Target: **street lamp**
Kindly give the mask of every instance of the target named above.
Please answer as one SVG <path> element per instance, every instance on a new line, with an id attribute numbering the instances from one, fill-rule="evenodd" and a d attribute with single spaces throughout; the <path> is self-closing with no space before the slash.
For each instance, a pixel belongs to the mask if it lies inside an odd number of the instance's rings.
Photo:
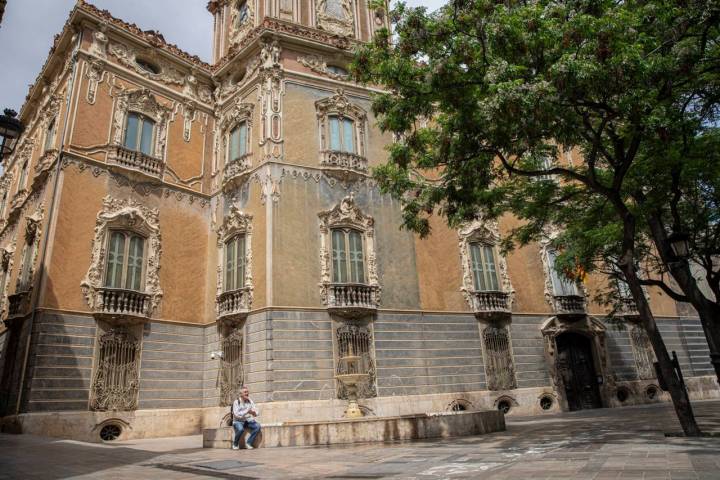
<path id="1" fill-rule="evenodd" d="M 675 257 L 679 259 L 685 259 L 689 257 L 689 235 L 679 231 L 673 228 L 673 232 L 669 235 L 668 240 L 670 243 L 671 248 Z"/>
<path id="2" fill-rule="evenodd" d="M 2 142 L 0 145 L 0 164 L 6 156 L 12 154 L 17 144 L 18 139 L 22 133 L 24 128 L 20 120 L 16 118 L 17 113 L 11 109 L 4 109 L 4 115 L 0 115 L 0 137 L 2 137 Z"/>

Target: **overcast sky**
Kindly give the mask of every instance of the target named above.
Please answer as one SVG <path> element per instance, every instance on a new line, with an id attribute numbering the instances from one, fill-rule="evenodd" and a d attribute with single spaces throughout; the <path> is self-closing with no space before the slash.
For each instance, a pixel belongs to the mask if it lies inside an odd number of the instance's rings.
<path id="1" fill-rule="evenodd" d="M 19 112 L 30 85 L 35 79 L 43 65 L 55 34 L 59 34 L 76 0 L 9 0 L 0 29 L 0 109 L 13 108 Z M 211 53 L 212 17 L 206 9 L 207 0 L 89 0 L 97 7 L 108 10 L 116 17 L 137 25 L 144 30 L 152 29 L 160 31 L 168 42 L 176 44 L 182 49 L 209 62 Z M 418 6 L 423 5 L 433 9 L 438 8 L 445 0 L 405 0 L 410 5 Z"/>

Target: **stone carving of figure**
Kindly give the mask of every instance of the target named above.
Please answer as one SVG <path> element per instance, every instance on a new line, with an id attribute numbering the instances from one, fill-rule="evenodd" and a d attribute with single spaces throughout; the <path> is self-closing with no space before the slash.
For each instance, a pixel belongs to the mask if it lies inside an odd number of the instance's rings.
<path id="1" fill-rule="evenodd" d="M 324 12 L 327 16 L 341 20 L 351 18 L 350 2 L 342 0 L 321 0 L 320 5 L 320 11 Z"/>

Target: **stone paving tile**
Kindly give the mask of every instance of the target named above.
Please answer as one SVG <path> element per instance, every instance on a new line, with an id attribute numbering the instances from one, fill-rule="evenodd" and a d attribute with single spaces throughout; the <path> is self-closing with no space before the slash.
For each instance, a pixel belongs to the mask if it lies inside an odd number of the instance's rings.
<path id="1" fill-rule="evenodd" d="M 103 445 L 28 436 L 0 435 L 0 479 L 87 479 L 104 478 L 137 480 L 148 478 L 163 480 L 208 479 L 246 480 L 263 479 L 364 479 L 386 478 L 410 480 L 457 479 L 572 479 L 579 480 L 636 479 L 659 480 L 697 479 L 720 479 L 720 438 L 687 439 L 680 437 L 666 437 L 663 432 L 678 430 L 671 406 L 663 405 L 598 410 L 522 418 L 508 417 L 508 431 L 482 436 L 406 443 L 272 449 L 259 449 L 251 451 L 202 450 L 200 436 L 165 439 L 136 440 Z M 694 403 L 701 425 L 720 426 L 720 401 Z"/>

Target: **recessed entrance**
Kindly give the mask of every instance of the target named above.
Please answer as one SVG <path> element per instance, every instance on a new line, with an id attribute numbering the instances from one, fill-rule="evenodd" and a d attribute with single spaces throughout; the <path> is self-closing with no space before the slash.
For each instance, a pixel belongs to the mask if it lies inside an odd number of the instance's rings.
<path id="1" fill-rule="evenodd" d="M 557 353 L 557 372 L 564 386 L 569 411 L 597 408 L 602 406 L 596 371 L 594 366 L 591 340 L 583 335 L 571 332 L 565 332 L 556 337 Z"/>

